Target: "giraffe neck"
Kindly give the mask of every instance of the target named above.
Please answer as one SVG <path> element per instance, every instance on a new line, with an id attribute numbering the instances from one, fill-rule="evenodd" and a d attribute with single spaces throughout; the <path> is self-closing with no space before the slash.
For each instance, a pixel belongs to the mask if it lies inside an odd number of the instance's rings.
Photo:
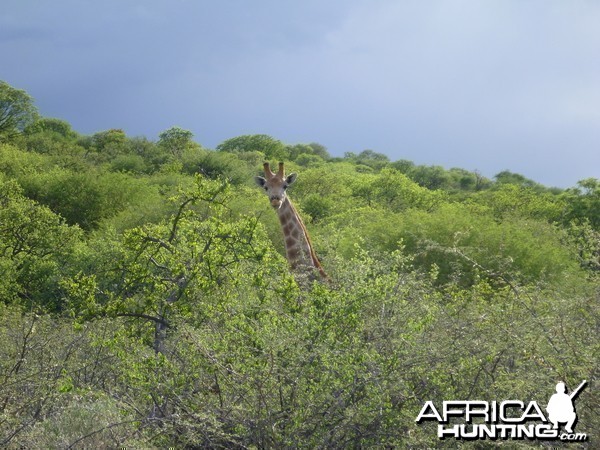
<path id="1" fill-rule="evenodd" d="M 306 228 L 290 200 L 286 197 L 277 212 L 284 236 L 287 259 L 292 269 L 309 268 L 317 269 L 322 277 L 327 278 L 312 247 Z"/>

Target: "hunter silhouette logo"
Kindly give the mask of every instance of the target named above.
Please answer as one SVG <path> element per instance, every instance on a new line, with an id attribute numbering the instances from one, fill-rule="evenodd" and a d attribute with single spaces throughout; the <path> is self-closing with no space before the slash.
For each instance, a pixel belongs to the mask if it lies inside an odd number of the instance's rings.
<path id="1" fill-rule="evenodd" d="M 559 382 L 556 386 L 556 392 L 550 399 L 546 408 L 548 412 L 548 418 L 553 424 L 553 429 L 559 429 L 559 423 L 566 423 L 565 430 L 568 433 L 573 433 L 573 427 L 577 419 L 575 408 L 573 402 L 575 398 L 583 388 L 587 382 L 585 379 L 571 394 L 566 394 L 566 388 L 565 383 Z"/>
<path id="2" fill-rule="evenodd" d="M 518 400 L 493 401 L 471 400 L 459 400 L 443 401 L 440 409 L 437 408 L 433 401 L 426 401 L 415 422 L 434 421 L 438 423 L 438 438 L 443 439 L 453 438 L 468 440 L 482 439 L 499 440 L 541 440 L 586 441 L 589 437 L 584 433 L 577 433 L 573 431 L 577 418 L 574 401 L 588 382 L 585 380 L 568 395 L 565 383 L 560 381 L 556 386 L 556 393 L 551 396 L 546 407 L 547 415 L 536 401 L 525 402 Z M 564 431 L 560 432 L 560 424 L 564 424 Z"/>

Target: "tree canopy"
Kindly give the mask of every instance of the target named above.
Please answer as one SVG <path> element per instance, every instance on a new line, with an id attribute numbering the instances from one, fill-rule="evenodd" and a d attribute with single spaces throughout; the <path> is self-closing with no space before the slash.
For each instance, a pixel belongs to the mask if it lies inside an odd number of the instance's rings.
<path id="1" fill-rule="evenodd" d="M 155 140 L 131 136 L 117 128 L 82 136 L 63 120 L 37 117 L 29 95 L 3 84 L 3 92 L 17 92 L 24 111 L 0 138 L 0 446 L 10 448 L 339 448 L 481 448 L 480 441 L 438 440 L 436 427 L 414 421 L 426 400 L 534 400 L 545 406 L 559 379 L 572 388 L 585 379 L 594 382 L 598 368 L 600 306 L 600 181 L 586 178 L 570 189 L 557 191 L 506 170 L 492 180 L 465 169 L 422 166 L 369 150 L 334 158 L 318 143 L 285 143 L 264 134 L 229 138 L 212 151 L 195 142 L 191 132 L 172 126 Z M 301 283 L 286 262 L 280 224 L 263 193 L 253 183 L 265 159 L 285 161 L 287 171 L 299 173 L 288 193 L 301 215 L 330 282 Z M 587 389 L 577 398 L 577 431 L 592 436 L 600 426 L 598 391 Z"/>
<path id="2" fill-rule="evenodd" d="M 0 142 L 8 140 L 12 138 L 19 132 L 23 131 L 28 125 L 34 121 L 37 116 L 37 109 L 34 105 L 33 100 L 25 91 L 14 88 L 4 81 L 0 80 Z"/>

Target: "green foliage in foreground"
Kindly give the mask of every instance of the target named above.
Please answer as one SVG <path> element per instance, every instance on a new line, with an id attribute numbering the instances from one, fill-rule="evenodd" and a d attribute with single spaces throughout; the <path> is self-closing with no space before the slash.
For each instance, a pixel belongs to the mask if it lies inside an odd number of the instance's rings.
<path id="1" fill-rule="evenodd" d="M 194 298 L 178 300 L 189 304 L 189 312 L 173 315 L 160 354 L 149 346 L 155 332 L 154 323 L 122 318 L 75 321 L 23 313 L 4 307 L 0 336 L 5 343 L 1 357 L 3 414 L 2 436 L 8 440 L 15 431 L 20 434 L 10 441 L 26 447 L 113 446 L 282 447 L 307 447 L 440 446 L 432 427 L 415 425 L 414 420 L 425 400 L 477 398 L 490 400 L 509 398 L 547 400 L 557 379 L 576 380 L 592 377 L 597 363 L 598 342 L 593 331 L 598 317 L 597 298 L 580 292 L 563 299 L 550 292 L 506 285 L 495 289 L 483 281 L 469 290 L 435 290 L 430 281 L 405 272 L 406 260 L 399 253 L 377 258 L 363 252 L 350 262 L 341 262 L 334 276 L 345 284 L 331 288 L 319 284 L 300 294 L 292 281 L 274 267 L 266 275 L 264 264 L 235 269 L 235 277 L 216 286 L 194 287 Z M 598 425 L 596 392 L 590 389 L 578 402 L 581 432 L 592 433 Z"/>
<path id="2" fill-rule="evenodd" d="M 81 137 L 65 121 L 36 117 L 29 98 L 18 91 L 24 111 L 0 142 L 0 448 L 321 448 L 492 447 L 491 442 L 438 441 L 435 426 L 414 423 L 426 400 L 536 400 L 543 407 L 561 379 L 571 388 L 585 378 L 590 384 L 577 400 L 578 431 L 593 438 L 600 425 L 597 404 L 600 243 L 600 183 L 590 178 L 567 190 L 548 189 L 518 174 L 503 172 L 493 181 L 461 169 L 417 166 L 409 161 L 393 161 L 371 150 L 334 159 L 317 143 L 288 145 L 263 134 L 228 139 L 214 152 L 193 142 L 191 133 L 174 126 L 161 134 L 157 142 L 127 136 L 119 128 Z M 300 173 L 290 195 L 303 217 L 331 283 L 311 282 L 288 270 L 278 222 L 263 193 L 251 185 L 265 157 L 285 157 L 288 172 Z"/>

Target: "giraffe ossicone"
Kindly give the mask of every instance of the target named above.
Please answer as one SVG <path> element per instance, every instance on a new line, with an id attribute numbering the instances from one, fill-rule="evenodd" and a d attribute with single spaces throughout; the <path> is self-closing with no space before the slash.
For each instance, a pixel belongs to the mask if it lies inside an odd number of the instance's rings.
<path id="1" fill-rule="evenodd" d="M 283 162 L 279 163 L 278 172 L 274 173 L 271 169 L 269 163 L 265 162 L 263 166 L 265 177 L 255 176 L 256 184 L 264 189 L 269 198 L 271 205 L 275 210 L 279 218 L 284 237 L 287 260 L 293 270 L 312 272 L 317 271 L 322 278 L 328 279 L 313 249 L 307 230 L 298 213 L 289 199 L 286 193 L 287 188 L 295 182 L 297 176 L 294 172 L 286 177 Z"/>

